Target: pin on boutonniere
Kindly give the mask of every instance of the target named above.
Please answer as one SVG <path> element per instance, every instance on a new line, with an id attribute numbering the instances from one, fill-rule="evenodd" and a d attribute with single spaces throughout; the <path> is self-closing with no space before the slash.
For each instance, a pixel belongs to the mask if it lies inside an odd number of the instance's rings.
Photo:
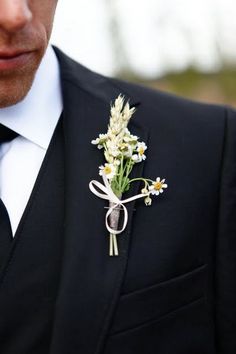
<path id="1" fill-rule="evenodd" d="M 110 236 L 109 256 L 119 256 L 117 239 L 117 235 L 122 233 L 126 228 L 128 220 L 128 212 L 125 204 L 137 199 L 143 198 L 146 205 L 149 206 L 152 204 L 152 196 L 162 194 L 167 187 L 165 180 L 158 177 L 154 180 L 141 177 L 130 179 L 130 174 L 134 166 L 138 163 L 142 162 L 147 159 L 145 154 L 147 149 L 145 142 L 141 142 L 137 136 L 131 134 L 128 128 L 128 124 L 136 108 L 130 108 L 129 102 L 125 103 L 124 96 L 119 95 L 111 107 L 110 120 L 107 133 L 103 134 L 99 134 L 99 137 L 92 141 L 92 144 L 97 146 L 97 148 L 104 151 L 104 156 L 106 161 L 103 165 L 99 167 L 99 175 L 102 177 L 103 183 L 93 180 L 89 183 L 89 188 L 96 196 L 109 201 L 109 205 L 105 220 L 106 227 Z M 127 199 L 122 199 L 122 195 L 130 189 L 132 182 L 143 181 L 143 187 L 140 193 Z M 123 221 L 120 230 L 119 227 L 120 212 L 123 211 Z"/>

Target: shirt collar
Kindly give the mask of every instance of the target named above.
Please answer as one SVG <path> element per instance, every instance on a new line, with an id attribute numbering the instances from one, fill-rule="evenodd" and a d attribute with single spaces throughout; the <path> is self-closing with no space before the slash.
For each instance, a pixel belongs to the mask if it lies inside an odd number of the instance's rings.
<path id="1" fill-rule="evenodd" d="M 60 73 L 58 61 L 53 49 L 49 45 L 36 73 L 32 86 L 26 97 L 20 102 L 15 105 L 6 108 L 0 109 L 0 123 L 15 131 L 25 138 L 45 149 L 47 149 L 60 116 L 63 108 L 60 79 Z"/>

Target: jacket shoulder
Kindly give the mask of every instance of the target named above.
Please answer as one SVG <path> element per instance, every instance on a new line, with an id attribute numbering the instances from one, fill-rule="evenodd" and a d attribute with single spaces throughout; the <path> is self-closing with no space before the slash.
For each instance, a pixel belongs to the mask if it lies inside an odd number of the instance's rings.
<path id="1" fill-rule="evenodd" d="M 175 120 L 180 124 L 194 124 L 194 122 L 200 125 L 203 124 L 205 130 L 210 126 L 215 127 L 224 125 L 225 119 L 228 114 L 228 110 L 231 110 L 231 120 L 236 117 L 233 110 L 228 108 L 227 106 L 199 102 L 195 101 L 169 93 L 146 87 L 142 85 L 130 83 L 121 80 L 111 79 L 112 83 L 116 85 L 130 96 L 135 96 L 136 100 L 141 102 L 143 107 L 151 113 L 145 117 L 147 124 L 150 116 L 152 124 L 155 119 L 160 119 L 161 116 L 168 121 L 168 115 L 173 124 Z"/>
<path id="2" fill-rule="evenodd" d="M 167 123 L 180 126 L 191 126 L 193 130 L 196 128 L 202 131 L 215 131 L 223 129 L 227 115 L 234 123 L 236 116 L 235 112 L 230 108 L 230 114 L 227 106 L 202 103 L 193 101 L 182 97 L 146 87 L 142 85 L 104 76 L 93 71 L 80 64 L 63 53 L 58 48 L 54 47 L 57 56 L 60 64 L 61 70 L 62 80 L 70 81 L 74 85 L 90 94 L 94 95 L 110 104 L 116 98 L 119 93 L 124 95 L 132 103 L 138 107 L 137 110 L 144 113 L 143 115 L 139 114 L 135 120 L 143 119 L 145 115 L 145 125 L 152 127 L 160 123 L 163 119 Z"/>

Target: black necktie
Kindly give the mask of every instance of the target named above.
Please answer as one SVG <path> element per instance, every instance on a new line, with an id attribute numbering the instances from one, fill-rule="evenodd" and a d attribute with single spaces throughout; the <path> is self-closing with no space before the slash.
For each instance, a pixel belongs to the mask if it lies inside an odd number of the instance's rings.
<path id="1" fill-rule="evenodd" d="M 5 142 L 9 142 L 18 136 L 19 134 L 13 131 L 0 123 L 0 144 Z"/>
<path id="2" fill-rule="evenodd" d="M 0 268 L 1 268 L 7 255 L 9 249 L 10 249 L 12 238 L 12 231 L 9 216 L 6 208 L 4 204 L 0 198 Z M 9 142 L 18 136 L 19 135 L 15 132 L 6 127 L 0 123 L 0 144 L 4 143 Z"/>

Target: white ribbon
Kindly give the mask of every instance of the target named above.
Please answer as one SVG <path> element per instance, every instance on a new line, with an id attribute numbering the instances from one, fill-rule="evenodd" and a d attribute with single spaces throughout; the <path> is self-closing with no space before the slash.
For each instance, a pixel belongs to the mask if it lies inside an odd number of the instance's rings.
<path id="1" fill-rule="evenodd" d="M 95 180 L 93 180 L 89 183 L 89 187 L 91 192 L 98 197 L 102 199 L 107 200 L 113 204 L 114 205 L 110 206 L 106 214 L 105 221 L 106 227 L 109 233 L 112 234 L 117 235 L 122 233 L 125 229 L 127 225 L 128 221 L 128 212 L 126 206 L 123 204 L 125 204 L 138 199 L 143 198 L 149 195 L 149 193 L 145 194 L 138 194 L 132 197 L 128 198 L 124 200 L 120 200 L 114 193 L 108 181 L 106 176 L 103 174 L 102 176 L 104 184 L 101 183 Z M 122 228 L 120 230 L 112 229 L 109 224 L 109 217 L 113 211 L 113 210 L 117 208 L 118 207 L 122 209 L 124 213 L 123 224 Z"/>

